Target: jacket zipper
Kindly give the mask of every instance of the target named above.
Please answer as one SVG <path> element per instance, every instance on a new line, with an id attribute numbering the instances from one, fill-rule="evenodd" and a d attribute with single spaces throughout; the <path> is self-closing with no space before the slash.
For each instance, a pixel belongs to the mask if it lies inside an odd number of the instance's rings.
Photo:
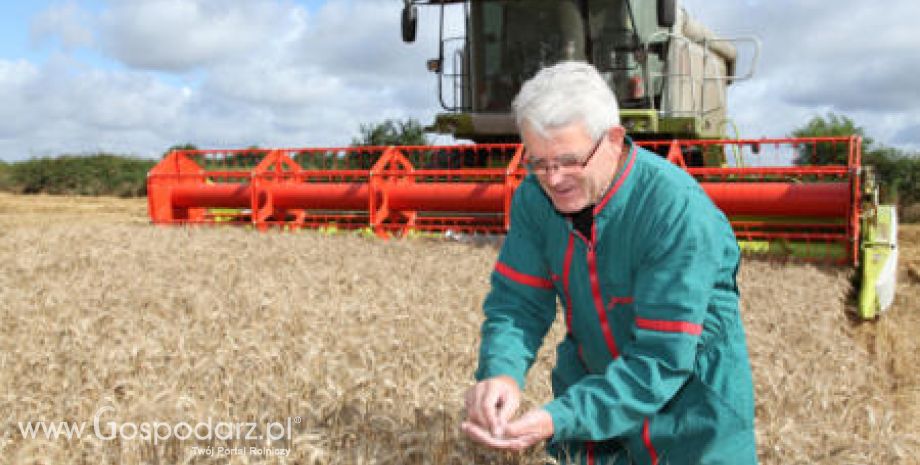
<path id="1" fill-rule="evenodd" d="M 592 223 L 592 237 L 590 241 L 579 231 L 575 229 L 571 220 L 567 218 L 567 222 L 571 233 L 579 237 L 585 244 L 587 249 L 586 256 L 588 268 L 589 285 L 591 289 L 592 297 L 604 340 L 609 352 L 613 359 L 619 358 L 619 351 L 608 320 L 603 303 L 602 291 L 599 276 L 596 268 L 597 226 L 596 221 Z"/>

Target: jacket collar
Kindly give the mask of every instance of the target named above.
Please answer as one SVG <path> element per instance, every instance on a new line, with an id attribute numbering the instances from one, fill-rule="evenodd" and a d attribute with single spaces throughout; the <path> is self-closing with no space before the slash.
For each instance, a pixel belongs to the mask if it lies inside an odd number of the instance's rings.
<path id="1" fill-rule="evenodd" d="M 603 211 L 605 207 L 621 188 L 630 174 L 637 155 L 638 148 L 627 135 L 624 138 L 626 156 L 621 156 L 621 162 L 618 167 L 617 171 L 601 200 L 595 207 L 593 215 L 597 216 Z"/>

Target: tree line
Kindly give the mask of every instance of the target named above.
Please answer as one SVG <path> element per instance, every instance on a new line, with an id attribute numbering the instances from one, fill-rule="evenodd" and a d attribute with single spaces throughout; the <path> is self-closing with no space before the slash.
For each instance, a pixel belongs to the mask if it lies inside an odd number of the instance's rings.
<path id="1" fill-rule="evenodd" d="M 155 160 L 100 153 L 84 156 L 66 155 L 33 159 L 10 163 L 0 162 L 0 190 L 14 193 L 72 195 L 133 197 L 146 196 L 146 174 L 156 164 Z"/>
<path id="2" fill-rule="evenodd" d="M 156 165 L 157 160 L 146 158 L 100 153 L 87 155 L 63 155 L 55 157 L 43 157 L 10 163 L 0 160 L 0 191 L 22 194 L 40 194 L 133 197 L 146 196 L 146 173 Z M 424 145 L 428 143 L 423 126 L 415 119 L 401 120 L 388 119 L 380 123 L 360 125 L 358 136 L 352 139 L 351 146 Z M 343 163 L 333 152 L 324 157 L 304 156 L 302 163 L 305 168 L 329 168 L 370 169 L 374 160 L 365 159 L 345 160 L 352 166 L 337 166 Z M 229 160 L 231 164 L 240 168 L 254 167 L 263 152 L 259 147 L 250 147 L 247 151 L 235 155 L 236 160 Z M 187 143 L 171 146 L 162 156 L 176 150 L 198 150 L 196 145 Z"/>

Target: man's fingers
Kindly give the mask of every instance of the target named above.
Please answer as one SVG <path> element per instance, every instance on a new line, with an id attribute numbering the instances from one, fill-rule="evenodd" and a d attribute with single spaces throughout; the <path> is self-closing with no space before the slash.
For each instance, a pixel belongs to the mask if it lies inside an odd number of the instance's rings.
<path id="1" fill-rule="evenodd" d="M 499 401 L 499 391 L 494 384 L 487 382 L 481 382 L 474 386 L 468 394 L 467 409 L 468 419 L 477 424 L 488 428 L 491 432 L 497 422 L 496 405 Z"/>
<path id="2" fill-rule="evenodd" d="M 518 419 L 507 424 L 505 428 L 505 436 L 510 437 L 519 437 L 532 436 L 536 438 L 534 442 L 550 438 L 554 431 L 552 419 L 548 412 L 542 409 L 535 409 L 527 412 Z"/>
<path id="3" fill-rule="evenodd" d="M 500 423 L 504 427 L 512 419 L 519 406 L 520 400 L 517 396 L 511 395 L 507 395 L 503 400 L 502 408 L 498 411 Z"/>
<path id="4" fill-rule="evenodd" d="M 514 415 L 519 405 L 520 395 L 516 382 L 510 378 L 498 377 L 479 382 L 467 391 L 465 395 L 465 401 L 467 409 L 467 420 L 487 430 L 492 437 L 502 437 L 504 433 L 504 428 L 507 423 Z"/>
<path id="5" fill-rule="evenodd" d="M 484 417 L 486 421 L 485 427 L 487 426 L 492 435 L 498 437 L 502 435 L 501 431 L 499 431 L 501 424 L 498 413 L 501 406 L 502 398 L 501 392 L 496 385 L 492 384 L 486 395 L 482 405 Z"/>
<path id="6" fill-rule="evenodd" d="M 525 436 L 523 437 L 519 437 L 503 440 L 503 444 L 496 446 L 500 449 L 515 451 L 519 452 L 525 450 L 538 442 L 537 438 L 530 436 Z"/>
<path id="7" fill-rule="evenodd" d="M 466 392 L 465 401 L 467 409 L 467 420 L 461 424 L 461 428 L 468 437 L 476 442 L 497 449 L 519 451 L 526 449 L 551 436 L 553 431 L 552 420 L 548 413 L 543 410 L 531 410 L 515 421 L 511 421 L 520 404 L 520 394 L 514 381 L 509 382 L 500 378 L 496 378 L 478 383 Z"/>
<path id="8" fill-rule="evenodd" d="M 510 437 L 516 437 L 524 435 L 530 432 L 533 428 L 532 422 L 530 418 L 530 412 L 527 412 L 519 418 L 508 423 L 505 428 L 505 434 Z"/>
<path id="9" fill-rule="evenodd" d="M 504 437 L 507 433 L 505 428 L 518 409 L 520 400 L 518 396 L 513 395 L 513 393 L 506 391 L 501 399 L 501 403 L 497 410 L 496 426 L 493 430 L 493 435 L 499 437 Z"/>
<path id="10" fill-rule="evenodd" d="M 462 430 L 472 439 L 477 442 L 487 445 L 490 445 L 492 438 L 490 432 L 478 425 L 472 422 L 462 422 Z"/>
<path id="11" fill-rule="evenodd" d="M 468 420 L 478 423 L 482 423 L 482 419 L 479 417 L 478 404 L 479 406 L 478 398 L 480 394 L 480 386 L 477 384 L 468 389 L 465 396 L 466 411 Z"/>
<path id="12" fill-rule="evenodd" d="M 480 426 L 470 422 L 464 422 L 462 425 L 464 432 L 472 439 L 477 442 L 490 447 L 507 450 L 521 450 L 522 445 L 526 449 L 525 441 L 527 440 L 523 438 L 516 438 L 506 439 L 495 437 L 486 429 Z"/>
<path id="13" fill-rule="evenodd" d="M 482 404 L 482 399 L 485 393 L 482 383 L 478 383 L 471 388 L 468 392 L 467 419 L 479 425 L 485 425 L 485 420 L 481 406 Z"/>
<path id="14" fill-rule="evenodd" d="M 492 436 L 488 430 L 470 422 L 463 422 L 462 427 L 463 431 L 473 440 L 479 443 L 496 449 L 516 451 L 521 451 L 539 442 L 539 438 L 532 435 L 510 438 L 499 438 Z"/>
<path id="15" fill-rule="evenodd" d="M 506 449 L 511 441 L 498 438 L 492 435 L 488 429 L 470 422 L 464 422 L 462 425 L 464 432 L 474 441 L 493 448 Z"/>

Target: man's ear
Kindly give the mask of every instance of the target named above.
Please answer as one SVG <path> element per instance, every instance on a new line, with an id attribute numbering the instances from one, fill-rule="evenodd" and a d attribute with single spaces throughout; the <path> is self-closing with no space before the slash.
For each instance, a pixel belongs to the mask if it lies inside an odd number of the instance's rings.
<path id="1" fill-rule="evenodd" d="M 622 144 L 625 136 L 625 127 L 617 125 L 610 128 L 607 132 L 607 136 L 613 144 Z"/>

